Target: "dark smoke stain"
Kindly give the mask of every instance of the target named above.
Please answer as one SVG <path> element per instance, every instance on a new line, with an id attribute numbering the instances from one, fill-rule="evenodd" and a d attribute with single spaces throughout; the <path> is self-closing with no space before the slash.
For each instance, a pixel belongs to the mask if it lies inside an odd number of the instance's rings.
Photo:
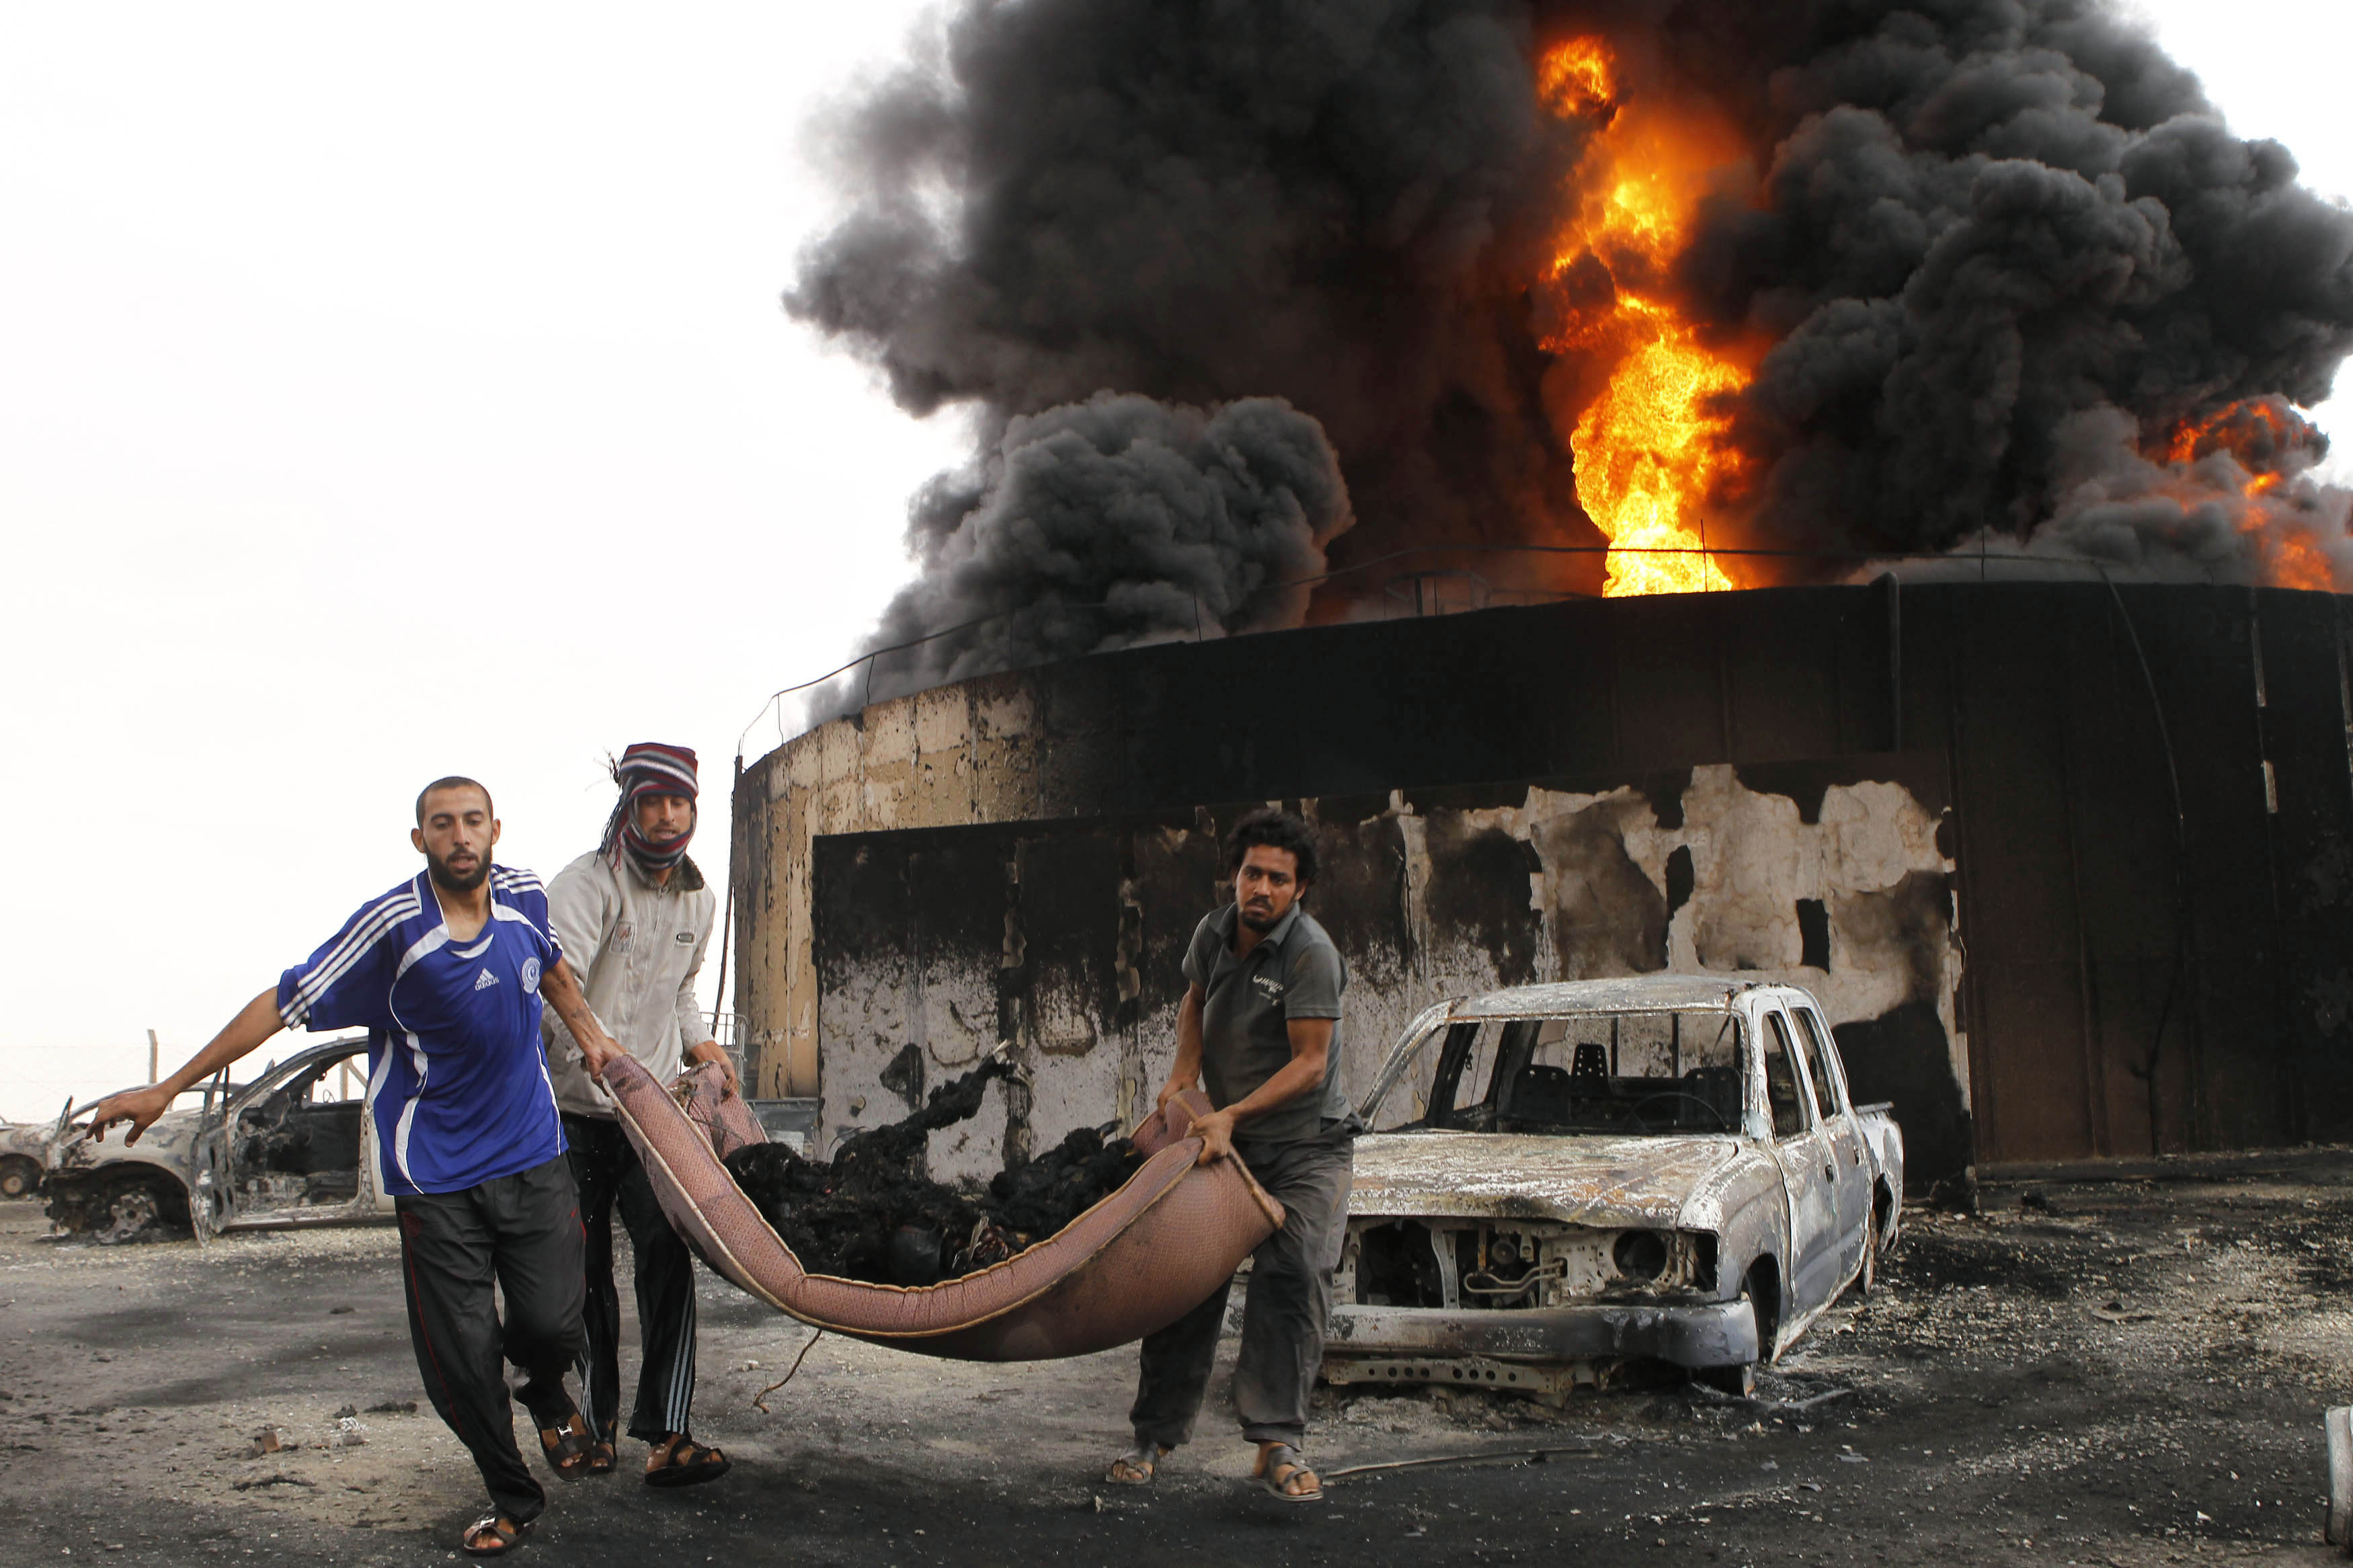
<path id="1" fill-rule="evenodd" d="M 1098 826 L 1091 831 L 1065 831 L 1018 839 L 1013 847 L 1017 869 L 1015 910 L 1022 937 L 1020 966 L 999 971 L 1002 990 L 1018 1000 L 1024 1042 L 1049 1055 L 1084 1055 L 1094 1047 L 1119 1005 L 1118 921 L 1109 918 L 1119 907 L 1121 847 L 1116 831 Z"/>
<path id="2" fill-rule="evenodd" d="M 1906 1187 L 1922 1192 L 1936 1178 L 1957 1173 L 1973 1159 L 1973 1129 L 1950 1058 L 1949 1044 L 1937 1008 L 1952 928 L 1952 896 L 1947 876 L 1917 870 L 1884 891 L 1847 893 L 1837 898 L 1831 913 L 1837 937 L 1856 966 L 1880 971 L 1899 963 L 1905 977 L 1906 1001 L 1876 1018 L 1834 1027 L 1855 1100 L 1892 1100 L 1906 1142 Z"/>
<path id="3" fill-rule="evenodd" d="M 1922 1194 L 1937 1179 L 1960 1173 L 1973 1159 L 1973 1126 L 1951 1067 L 1948 1042 L 1933 1002 L 1908 1002 L 1873 1019 L 1835 1026 L 1833 1030 L 1855 1103 L 1890 1101 L 1905 1139 L 1906 1191 Z"/>
<path id="4" fill-rule="evenodd" d="M 1623 834 L 1637 820 L 1649 824 L 1648 802 L 1639 799 L 1601 801 L 1577 813 L 1540 822 L 1534 830 L 1535 848 L 1551 884 L 1550 919 L 1561 980 L 1656 972 L 1665 967 L 1669 900 L 1626 851 Z"/>
<path id="5" fill-rule="evenodd" d="M 910 1044 L 902 1048 L 878 1074 L 878 1081 L 885 1088 L 901 1096 L 912 1111 L 923 1105 L 925 1075 L 924 1054 L 917 1045 Z"/>
<path id="6" fill-rule="evenodd" d="M 1683 826 L 1683 797 L 1690 785 L 1691 770 L 1687 768 L 1646 782 L 1642 787 L 1658 828 L 1668 831 L 1680 830 Z"/>
<path id="7" fill-rule="evenodd" d="M 1533 981 L 1540 921 L 1530 902 L 1530 877 L 1539 868 L 1536 850 L 1500 828 L 1471 826 L 1460 814 L 1441 813 L 1428 819 L 1426 843 L 1431 871 L 1424 905 L 1434 942 L 1441 950 L 1458 947 L 1491 956 L 1499 985 L 1523 984 Z"/>
<path id="8" fill-rule="evenodd" d="M 1823 802 L 1833 780 L 1832 770 L 1812 763 L 1746 763 L 1735 768 L 1736 776 L 1745 787 L 1757 794 L 1778 794 L 1794 801 L 1801 824 L 1819 826 Z"/>
<path id="9" fill-rule="evenodd" d="M 1953 926 L 1953 906 L 1948 877 L 1940 872 L 1913 871 L 1886 890 L 1841 893 L 1834 903 L 1835 924 L 1841 942 L 1851 952 L 1882 954 L 1893 952 L 1904 963 L 1907 1001 L 1933 1005 L 1938 997 Z M 1873 958 L 1873 968 L 1884 967 L 1884 959 Z"/>
<path id="10" fill-rule="evenodd" d="M 1800 899 L 1796 901 L 1796 916 L 1801 937 L 1800 965 L 1827 972 L 1831 966 L 1831 930 L 1827 907 L 1820 900 Z"/>
<path id="11" fill-rule="evenodd" d="M 1695 887 L 1695 871 L 1692 852 L 1689 845 L 1678 845 L 1669 855 L 1664 866 L 1666 887 L 1666 924 L 1671 925 L 1676 913 L 1689 902 Z"/>
<path id="12" fill-rule="evenodd" d="M 1350 963 L 1352 984 L 1383 987 L 1394 983 L 1396 974 L 1386 961 L 1398 952 L 1404 906 L 1405 848 L 1396 820 L 1384 815 L 1369 815 L 1352 820 L 1328 813 L 1329 802 L 1316 802 L 1318 879 L 1306 896 L 1306 905 Z"/>

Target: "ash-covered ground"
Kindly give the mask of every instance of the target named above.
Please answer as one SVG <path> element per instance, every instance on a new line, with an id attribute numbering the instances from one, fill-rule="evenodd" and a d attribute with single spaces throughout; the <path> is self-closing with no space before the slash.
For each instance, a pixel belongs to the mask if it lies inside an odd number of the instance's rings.
<path id="1" fill-rule="evenodd" d="M 697 1432 L 733 1455 L 738 1471 L 712 1488 L 656 1494 L 629 1475 L 560 1488 L 526 1561 L 840 1563 L 1409 1562 L 2166 1563 L 2337 1561 L 2319 1542 L 2323 1407 L 2353 1395 L 2353 1151 L 2169 1168 L 2167 1179 L 2041 1185 L 2047 1208 L 2021 1207 L 2021 1187 L 1989 1186 L 1982 1218 L 1909 1213 L 1898 1260 L 1878 1296 L 1841 1305 L 1762 1384 L 1767 1405 L 1738 1406 L 1663 1382 L 1576 1399 L 1560 1411 L 1478 1394 L 1322 1395 L 1312 1455 L 1333 1479 L 1322 1509 L 1286 1507 L 1243 1486 L 1249 1454 L 1214 1403 L 1200 1436 L 1144 1492 L 1103 1487 L 1100 1467 L 1124 1443 L 1134 1352 L 1028 1366 L 939 1363 L 826 1337 L 763 1415 L 751 1402 L 808 1342 L 808 1331 L 706 1280 Z M 8 1562 L 444 1562 L 481 1500 L 463 1453 L 423 1405 L 402 1319 L 395 1239 L 387 1228 L 109 1249 L 47 1243 L 35 1205 L 0 1205 L 0 1552 Z M 1338 1473 L 1354 1467 L 1459 1455 L 1490 1455 L 1484 1464 Z M 281 1452 L 248 1457 L 265 1426 L 283 1435 Z M 341 1447 L 348 1408 L 363 1442 Z"/>

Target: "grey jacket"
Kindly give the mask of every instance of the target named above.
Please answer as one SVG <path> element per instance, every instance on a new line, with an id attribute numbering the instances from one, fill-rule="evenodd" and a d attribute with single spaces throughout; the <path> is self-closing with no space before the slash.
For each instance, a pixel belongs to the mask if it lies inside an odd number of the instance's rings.
<path id="1" fill-rule="evenodd" d="M 565 866 L 546 888 L 555 937 L 582 984 L 589 1008 L 617 1043 L 665 1085 L 679 1073 L 684 1050 L 710 1037 L 693 986 L 716 922 L 716 899 L 691 858 L 681 861 L 666 887 L 654 886 L 624 854 L 617 867 L 602 852 L 591 851 Z M 570 1033 L 549 1008 L 542 1016 L 550 1076 L 561 1110 L 608 1119 L 614 1114 L 610 1098 L 588 1076 Z"/>

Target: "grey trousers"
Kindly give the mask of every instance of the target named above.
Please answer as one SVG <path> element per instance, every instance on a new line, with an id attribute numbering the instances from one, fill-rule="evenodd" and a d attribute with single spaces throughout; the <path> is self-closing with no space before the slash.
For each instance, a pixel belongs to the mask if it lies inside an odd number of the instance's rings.
<path id="1" fill-rule="evenodd" d="M 1335 1268 L 1345 1243 L 1347 1198 L 1352 1179 L 1354 1127 L 1347 1125 L 1309 1139 L 1274 1145 L 1237 1145 L 1251 1174 L 1286 1210 L 1285 1224 L 1253 1254 L 1231 1395 L 1245 1440 L 1303 1444 L 1309 1394 L 1320 1370 Z M 1138 1445 L 1176 1447 L 1189 1440 L 1208 1384 L 1230 1288 L 1229 1280 L 1187 1315 L 1142 1341 L 1138 1392 L 1130 1416 Z"/>
<path id="2" fill-rule="evenodd" d="M 614 1442 L 619 1412 L 620 1305 L 614 1275 L 612 1218 L 617 1211 L 631 1239 L 641 1357 L 628 1433 L 650 1444 L 670 1433 L 689 1432 L 696 1379 L 697 1319 L 693 1255 L 665 1217 L 638 1154 L 617 1121 L 565 1113 L 562 1118 L 586 1232 L 586 1352 L 581 1363 L 582 1410 L 597 1439 Z"/>
<path id="3" fill-rule="evenodd" d="M 526 1374 L 519 1397 L 536 1420 L 553 1426 L 574 1407 L 563 1379 L 583 1352 L 583 1237 L 569 1164 L 562 1154 L 538 1166 L 454 1193 L 396 1198 L 412 1343 L 433 1408 L 470 1451 L 500 1512 L 520 1523 L 534 1519 L 545 1507 L 545 1493 L 518 1452 L 502 1359 Z M 505 1321 L 500 1320 L 493 1287 L 505 1294 Z"/>

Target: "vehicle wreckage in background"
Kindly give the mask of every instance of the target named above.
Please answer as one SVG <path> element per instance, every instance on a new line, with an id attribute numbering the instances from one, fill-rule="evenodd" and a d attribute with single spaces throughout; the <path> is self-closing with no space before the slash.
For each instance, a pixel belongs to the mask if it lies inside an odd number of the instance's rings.
<path id="1" fill-rule="evenodd" d="M 30 1197 L 39 1185 L 45 1162 L 50 1130 L 45 1125 L 0 1122 L 0 1200 Z"/>
<path id="2" fill-rule="evenodd" d="M 1515 988 L 1433 1006 L 1408 1026 L 1361 1109 L 1376 1130 L 1383 1102 L 1409 1082 L 1425 1086 L 1418 1116 L 1361 1139 L 1324 1372 L 1332 1384 L 1457 1383 L 1552 1397 L 1641 1359 L 1676 1363 L 1718 1386 L 1740 1393 L 1849 1286 L 1870 1289 L 1880 1257 L 1894 1244 L 1902 1204 L 1902 1136 L 1884 1106 L 1852 1106 L 1833 1037 L 1814 999 L 1799 988 L 1666 975 Z"/>
<path id="3" fill-rule="evenodd" d="M 100 1143 L 70 1126 L 71 1106 L 51 1137 L 47 1212 L 56 1231 L 90 1233 L 107 1242 L 192 1227 L 199 1241 L 222 1231 L 369 1223 L 392 1217 L 392 1198 L 376 1189 L 373 1122 L 353 1089 L 364 1084 L 366 1036 L 332 1038 L 269 1066 L 254 1082 L 240 1086 L 217 1079 L 188 1095 L 200 1102 L 164 1112 L 132 1146 L 119 1128 Z"/>

